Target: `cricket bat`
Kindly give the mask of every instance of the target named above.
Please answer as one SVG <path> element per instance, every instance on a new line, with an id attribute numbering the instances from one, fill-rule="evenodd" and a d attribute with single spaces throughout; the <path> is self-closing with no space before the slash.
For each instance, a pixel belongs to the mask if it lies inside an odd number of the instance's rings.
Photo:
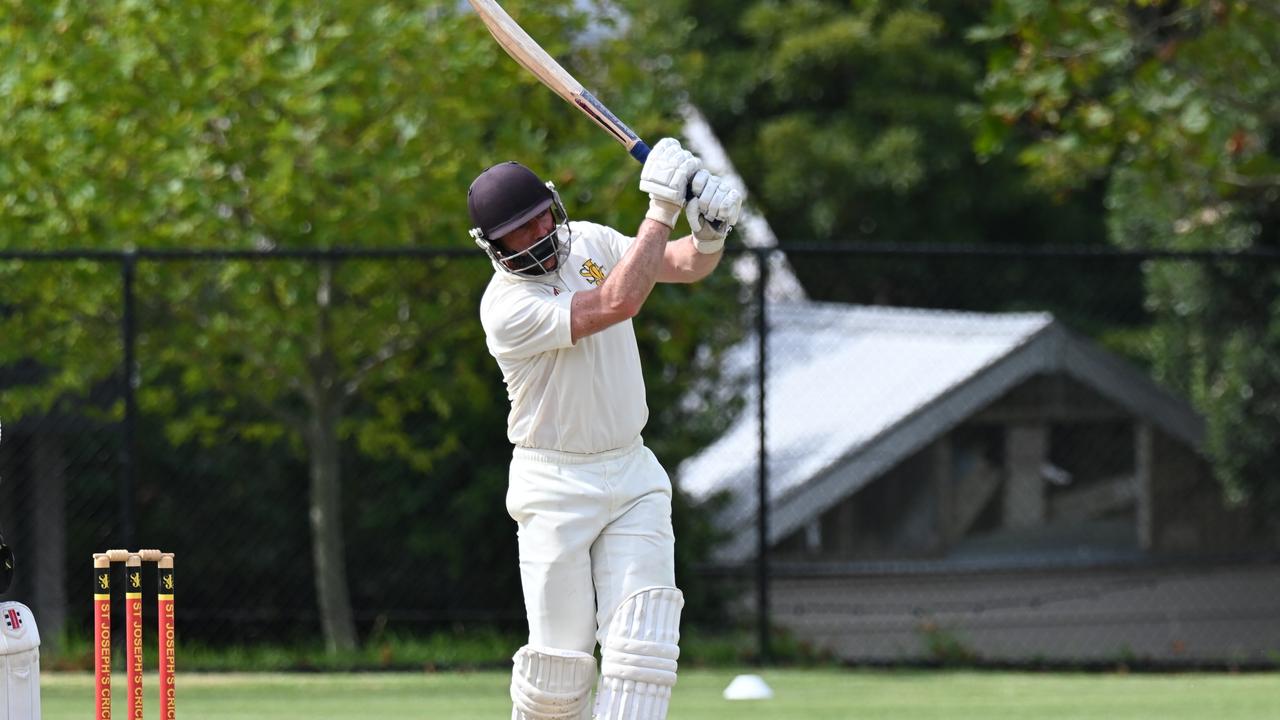
<path id="1" fill-rule="evenodd" d="M 639 162 L 644 163 L 650 151 L 650 147 L 560 65 L 511 18 L 495 0 L 467 0 L 498 43 L 515 60 L 544 84 L 588 117 L 617 141 Z"/>

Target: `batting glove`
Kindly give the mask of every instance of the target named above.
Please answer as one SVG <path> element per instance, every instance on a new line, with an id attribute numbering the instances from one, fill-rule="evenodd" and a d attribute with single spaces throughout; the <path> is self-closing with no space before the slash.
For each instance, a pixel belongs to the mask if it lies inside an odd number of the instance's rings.
<path id="1" fill-rule="evenodd" d="M 701 166 L 701 161 L 690 152 L 682 148 L 676 139 L 663 138 L 652 149 L 641 172 L 640 191 L 650 194 L 650 205 L 646 217 L 673 228 L 685 203 L 686 193 L 690 178 Z"/>
<path id="2" fill-rule="evenodd" d="M 693 235 L 695 248 L 701 253 L 712 254 L 722 250 L 726 237 L 738 220 L 741 212 L 742 193 L 724 183 L 722 179 L 704 170 L 699 170 L 694 176 L 690 185 L 696 197 L 690 201 L 685 208 L 688 221 Z"/>

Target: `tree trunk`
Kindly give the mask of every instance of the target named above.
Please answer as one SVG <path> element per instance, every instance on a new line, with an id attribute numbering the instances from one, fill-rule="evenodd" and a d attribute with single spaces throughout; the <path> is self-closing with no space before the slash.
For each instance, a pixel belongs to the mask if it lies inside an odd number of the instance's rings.
<path id="1" fill-rule="evenodd" d="M 326 648 L 330 653 L 356 649 L 356 633 L 347 580 L 342 522 L 341 483 L 337 429 L 338 413 L 323 403 L 320 408 L 314 408 L 307 427 L 310 473 L 310 518 L 315 585 Z"/>

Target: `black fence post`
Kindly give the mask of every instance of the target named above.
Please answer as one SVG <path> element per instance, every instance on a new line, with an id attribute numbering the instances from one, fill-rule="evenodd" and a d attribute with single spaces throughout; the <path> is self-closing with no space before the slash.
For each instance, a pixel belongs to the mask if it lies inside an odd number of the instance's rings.
<path id="1" fill-rule="evenodd" d="M 123 361 L 122 378 L 124 398 L 124 416 L 122 424 L 122 444 L 120 453 L 121 475 L 118 491 L 118 526 L 117 530 L 119 546 L 128 549 L 134 548 L 135 532 L 134 503 L 135 477 L 135 443 L 137 410 L 135 393 L 137 381 L 135 363 L 136 328 L 135 317 L 135 278 L 137 257 L 133 250 L 127 250 L 121 257 L 123 296 L 123 310 L 121 318 L 121 329 L 123 348 Z"/>
<path id="2" fill-rule="evenodd" d="M 758 538 L 757 563 L 757 587 L 759 660 L 762 665 L 771 663 L 769 601 L 768 541 L 768 481 L 766 431 L 767 342 L 768 336 L 766 290 L 768 279 L 769 249 L 758 249 L 755 254 L 758 271 L 756 290 L 758 351 L 757 355 L 758 425 L 758 501 L 757 526 Z"/>

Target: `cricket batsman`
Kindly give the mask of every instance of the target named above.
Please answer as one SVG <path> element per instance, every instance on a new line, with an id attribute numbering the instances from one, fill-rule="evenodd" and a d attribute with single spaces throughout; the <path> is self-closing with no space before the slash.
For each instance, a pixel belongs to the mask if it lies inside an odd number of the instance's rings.
<path id="1" fill-rule="evenodd" d="M 41 720 L 39 650 L 40 638 L 32 611 L 25 605 L 18 602 L 0 600 L 0 720 Z M 0 531 L 0 595 L 8 592 L 15 573 L 14 555 Z"/>
<path id="2" fill-rule="evenodd" d="M 649 415 L 633 323 L 656 282 L 691 283 L 706 277 L 721 260 L 725 238 L 740 214 L 742 195 L 702 168 L 700 160 L 669 137 L 654 146 L 642 170 L 639 189 L 650 196 L 650 206 L 634 238 L 593 222 L 570 221 L 555 187 L 518 162 L 507 162 L 488 168 L 474 180 L 467 195 L 473 237 L 496 268 L 479 307 L 488 347 L 503 373 L 511 406 L 507 433 L 514 447 L 505 506 L 516 525 L 522 584 L 529 629 L 529 642 L 515 653 L 511 691 L 513 720 L 665 720 L 676 676 L 682 593 L 675 587 L 670 478 L 640 437 Z M 669 238 L 683 210 L 694 233 L 676 240 Z M 602 660 L 593 711 L 591 689 L 598 681 L 593 651 L 599 642 Z"/>

